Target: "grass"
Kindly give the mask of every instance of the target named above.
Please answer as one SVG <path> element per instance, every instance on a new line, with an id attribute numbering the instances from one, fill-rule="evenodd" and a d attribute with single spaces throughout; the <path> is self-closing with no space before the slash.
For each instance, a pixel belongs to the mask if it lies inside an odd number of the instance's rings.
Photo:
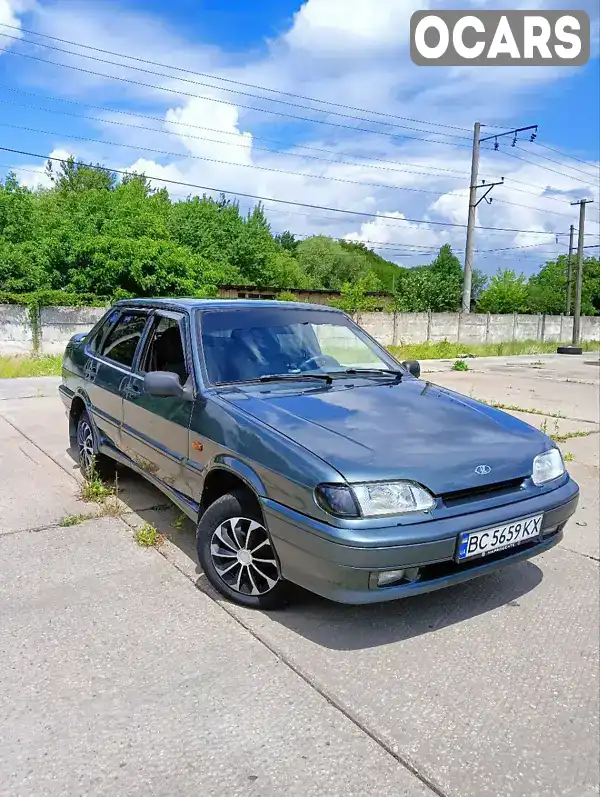
<path id="1" fill-rule="evenodd" d="M 563 455 L 563 460 L 566 462 L 570 462 L 574 461 L 575 458 L 573 453 L 572 452 L 568 452 L 564 454 Z"/>
<path id="2" fill-rule="evenodd" d="M 548 422 L 546 418 L 541 424 L 540 429 L 543 433 L 548 435 L 555 442 L 563 443 L 574 438 L 581 438 L 589 436 L 592 433 L 588 431 L 580 431 L 566 432 L 561 434 L 559 430 L 558 420 L 555 420 L 554 425 L 554 433 L 549 433 L 548 428 Z"/>
<path id="3" fill-rule="evenodd" d="M 91 514 L 86 514 L 72 515 L 66 516 L 59 521 L 59 526 L 64 527 L 69 527 L 73 526 L 78 525 L 86 521 L 97 517 L 97 515 L 89 513 Z"/>
<path id="4" fill-rule="evenodd" d="M 506 404 L 494 401 L 489 401 L 482 399 L 478 399 L 480 402 L 499 409 L 510 411 L 514 411 L 551 417 L 560 419 L 565 417 L 560 413 L 554 413 L 534 408 L 526 408 L 511 404 Z"/>
<path id="5" fill-rule="evenodd" d="M 559 342 L 521 341 L 486 344 L 463 344 L 451 342 L 445 340 L 437 343 L 423 343 L 388 347 L 391 354 L 399 360 L 414 359 L 420 360 L 437 359 L 453 359 L 466 354 L 472 354 L 478 356 L 488 356 L 533 355 L 555 353 Z M 585 341 L 580 344 L 584 351 L 600 351 L 600 343 L 592 341 Z"/>
<path id="6" fill-rule="evenodd" d="M 173 522 L 173 526 L 176 530 L 180 532 L 184 530 L 187 517 L 184 513 L 180 513 L 177 517 Z"/>
<path id="7" fill-rule="evenodd" d="M 80 500 L 90 503 L 95 503 L 101 505 L 101 511 L 99 516 L 119 516 L 123 514 L 123 509 L 118 496 L 118 473 L 115 474 L 114 486 L 107 484 L 99 475 L 92 464 L 90 471 L 84 475 L 84 481 L 80 487 L 79 494 Z"/>
<path id="8" fill-rule="evenodd" d="M 9 356 L 0 356 L 0 378 L 34 377 L 49 376 L 60 376 L 62 371 L 62 355 L 46 355 L 32 356 L 13 355 Z"/>
<path id="9" fill-rule="evenodd" d="M 571 439 L 575 438 L 588 437 L 591 433 L 587 431 L 575 431 L 573 432 L 569 432 L 562 434 L 555 433 L 550 435 L 551 439 L 556 442 L 565 442 Z"/>
<path id="10" fill-rule="evenodd" d="M 457 371 L 468 371 L 469 367 L 465 360 L 456 360 L 452 366 L 452 370 Z"/>
<path id="11" fill-rule="evenodd" d="M 80 489 L 80 497 L 82 501 L 102 504 L 109 498 L 115 496 L 115 488 L 106 484 L 102 480 L 98 475 L 92 472 L 85 480 Z"/>
<path id="12" fill-rule="evenodd" d="M 160 547 L 164 542 L 164 537 L 158 532 L 156 528 L 146 521 L 135 533 L 135 538 L 138 544 L 143 547 Z"/>

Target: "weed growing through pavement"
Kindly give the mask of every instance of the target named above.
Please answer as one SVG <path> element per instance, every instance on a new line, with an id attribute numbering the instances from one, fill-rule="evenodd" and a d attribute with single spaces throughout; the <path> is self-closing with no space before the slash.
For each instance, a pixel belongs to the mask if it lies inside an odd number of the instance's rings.
<path id="1" fill-rule="evenodd" d="M 551 434 L 550 437 L 553 441 L 558 442 L 565 442 L 570 439 L 576 438 L 587 437 L 592 433 L 588 431 L 575 431 L 573 432 L 569 432 L 562 434 Z"/>
<path id="2" fill-rule="evenodd" d="M 109 486 L 101 479 L 96 470 L 94 461 L 93 460 L 88 472 L 84 474 L 84 482 L 80 489 L 80 499 L 86 502 L 103 503 L 108 498 L 114 496 L 115 492 L 114 488 Z"/>
<path id="3" fill-rule="evenodd" d="M 457 371 L 468 371 L 469 367 L 467 363 L 463 360 L 456 360 L 452 366 L 452 370 Z"/>
<path id="4" fill-rule="evenodd" d="M 568 452 L 564 454 L 563 455 L 563 460 L 566 462 L 570 462 L 574 461 L 575 458 L 573 453 L 572 452 Z"/>
<path id="5" fill-rule="evenodd" d="M 508 404 L 504 404 L 493 400 L 489 401 L 480 399 L 478 400 L 495 408 L 510 411 L 515 411 L 530 414 L 535 414 L 553 418 L 565 418 L 560 412 L 556 413 L 551 413 L 535 408 L 524 408 L 517 405 Z"/>
<path id="6" fill-rule="evenodd" d="M 66 516 L 59 521 L 59 526 L 64 527 L 69 527 L 73 526 L 78 525 L 86 521 L 98 516 L 94 514 L 89 513 L 85 514 L 72 515 Z"/>
<path id="7" fill-rule="evenodd" d="M 177 517 L 173 522 L 173 528 L 180 532 L 184 530 L 184 528 L 187 517 L 184 513 L 180 513 Z"/>
<path id="8" fill-rule="evenodd" d="M 164 542 L 164 537 L 160 534 L 156 528 L 146 521 L 135 533 L 135 538 L 138 544 L 143 547 L 160 547 Z"/>

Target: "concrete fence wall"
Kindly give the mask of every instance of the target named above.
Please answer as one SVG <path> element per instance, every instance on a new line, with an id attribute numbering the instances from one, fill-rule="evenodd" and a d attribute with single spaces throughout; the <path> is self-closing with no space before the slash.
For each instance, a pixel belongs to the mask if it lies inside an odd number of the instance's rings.
<path id="1" fill-rule="evenodd" d="M 573 318 L 565 316 L 507 314 L 509 315 L 447 313 L 387 313 L 377 312 L 358 314 L 357 321 L 384 346 L 414 343 L 447 341 L 466 343 L 494 343 L 530 340 L 567 342 L 571 340 Z M 0 305 L 0 354 L 27 354 L 35 351 L 45 354 L 61 354 L 71 335 L 89 330 L 104 312 L 104 308 L 43 307 L 33 319 L 28 308 L 15 305 Z M 600 341 L 600 316 L 581 318 L 581 340 Z"/>
<path id="2" fill-rule="evenodd" d="M 364 313 L 357 316 L 358 323 L 383 345 L 401 345 L 429 341 L 433 343 L 445 340 L 467 344 L 512 342 L 529 340 L 555 342 L 571 342 L 573 317 L 563 316 L 511 314 L 507 315 L 446 313 Z M 600 341 L 600 316 L 581 317 L 581 341 Z"/>

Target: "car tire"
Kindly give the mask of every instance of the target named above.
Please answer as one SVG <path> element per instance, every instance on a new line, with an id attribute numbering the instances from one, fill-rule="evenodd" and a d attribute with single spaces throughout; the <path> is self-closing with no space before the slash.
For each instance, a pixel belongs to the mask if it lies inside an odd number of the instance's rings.
<path id="1" fill-rule="evenodd" d="M 200 519 L 197 529 L 197 551 L 198 559 L 207 579 L 218 592 L 232 602 L 251 608 L 268 609 L 280 608 L 288 602 L 288 583 L 281 578 L 279 562 L 269 534 L 255 499 L 244 490 L 236 490 L 222 496 L 209 506 Z"/>
<path id="2" fill-rule="evenodd" d="M 574 355 L 580 355 L 583 353 L 583 349 L 581 347 L 573 346 L 561 346 L 557 347 L 557 354 Z"/>
<path id="3" fill-rule="evenodd" d="M 100 453 L 98 449 L 98 437 L 97 432 L 87 410 L 83 410 L 77 419 L 76 442 L 79 465 L 83 475 L 88 479 L 94 472 L 102 479 L 109 479 L 114 476 L 116 468 L 116 462 L 109 457 Z"/>

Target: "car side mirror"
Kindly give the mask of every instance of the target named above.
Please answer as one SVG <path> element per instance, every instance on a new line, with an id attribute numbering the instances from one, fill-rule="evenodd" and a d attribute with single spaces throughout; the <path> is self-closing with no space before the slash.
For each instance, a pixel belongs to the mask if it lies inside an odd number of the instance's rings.
<path id="1" fill-rule="evenodd" d="M 165 371 L 154 371 L 146 374 L 144 378 L 144 389 L 147 394 L 159 397 L 181 397 L 184 389 L 177 374 Z"/>
<path id="2" fill-rule="evenodd" d="M 407 360 L 401 364 L 416 378 L 420 378 L 421 370 L 419 361 L 414 360 Z"/>

